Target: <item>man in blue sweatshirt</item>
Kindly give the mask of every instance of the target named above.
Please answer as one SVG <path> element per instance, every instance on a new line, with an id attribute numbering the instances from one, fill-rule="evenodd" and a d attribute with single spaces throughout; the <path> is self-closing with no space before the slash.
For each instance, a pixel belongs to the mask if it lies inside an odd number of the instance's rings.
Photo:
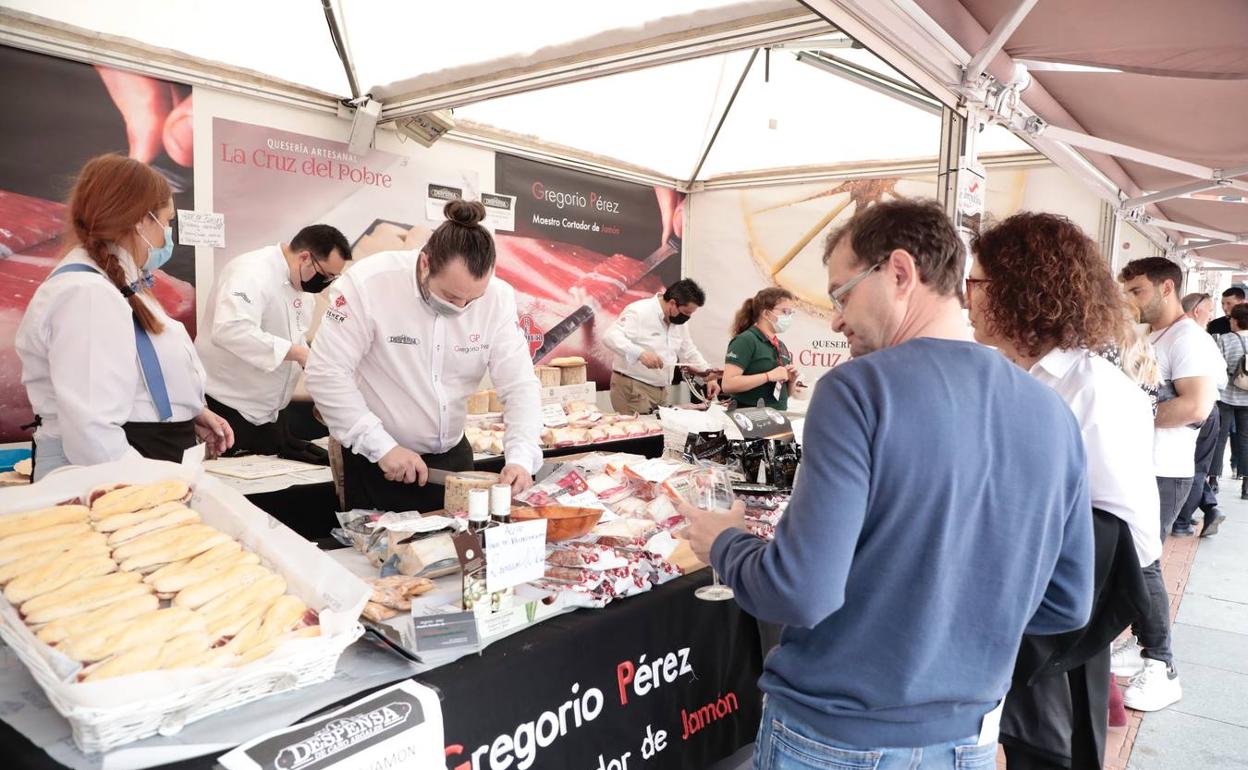
<path id="1" fill-rule="evenodd" d="M 1091 516 L 1084 450 L 1076 421 L 1058 395 L 996 352 L 975 343 L 960 310 L 964 248 L 951 222 L 936 203 L 898 199 L 869 207 L 829 238 L 825 252 L 835 329 L 848 337 L 854 358 L 820 380 L 806 418 L 803 461 L 790 505 L 770 545 L 745 533 L 742 504 L 725 513 L 685 508 L 693 550 L 715 567 L 742 607 L 759 619 L 786 625 L 780 645 L 768 656 L 760 684 L 767 697 L 754 760 L 759 770 L 826 767 L 994 769 L 997 707 L 1007 691 L 1022 634 L 1054 634 L 1084 627 L 1091 611 L 1093 564 Z"/>

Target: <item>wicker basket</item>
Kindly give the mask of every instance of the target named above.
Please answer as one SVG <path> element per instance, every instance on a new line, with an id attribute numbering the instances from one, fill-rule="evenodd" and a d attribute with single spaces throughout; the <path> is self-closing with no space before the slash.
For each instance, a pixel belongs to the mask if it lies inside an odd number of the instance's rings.
<path id="1" fill-rule="evenodd" d="M 15 651 L 55 708 L 70 723 L 76 744 L 85 753 L 103 752 L 152 735 L 173 735 L 190 722 L 277 693 L 331 679 L 341 652 L 364 633 L 357 617 L 368 597 L 368 587 L 327 556 L 249 502 L 241 494 L 187 466 L 144 460 L 127 460 L 85 468 L 65 468 L 26 488 L 0 490 L 0 516 L 79 497 L 100 483 L 143 483 L 181 477 L 196 491 L 191 504 L 202 515 L 203 521 L 233 536 L 261 557 L 269 568 L 288 578 L 288 592 L 300 597 L 321 616 L 322 636 L 284 640 L 272 654 L 238 668 L 149 671 L 94 683 L 75 683 L 76 664 L 38 640 L 10 603 L 0 595 L 0 639 Z"/>
<path id="2" fill-rule="evenodd" d="M 290 641 L 279 653 L 238 669 L 225 669 L 215 678 L 192 687 L 172 691 L 163 697 L 147 700 L 140 706 L 109 708 L 85 708 L 60 696 L 63 685 L 49 663 L 38 651 L 39 643 L 25 626 L 15 629 L 8 613 L 4 613 L 0 620 L 0 637 L 18 656 L 44 691 L 55 710 L 69 722 L 76 745 L 85 753 L 104 752 L 153 735 L 173 735 L 192 722 L 273 694 L 332 679 L 340 654 L 364 632 L 358 623 L 354 635 Z M 163 672 L 149 672 L 135 676 L 161 676 Z"/>

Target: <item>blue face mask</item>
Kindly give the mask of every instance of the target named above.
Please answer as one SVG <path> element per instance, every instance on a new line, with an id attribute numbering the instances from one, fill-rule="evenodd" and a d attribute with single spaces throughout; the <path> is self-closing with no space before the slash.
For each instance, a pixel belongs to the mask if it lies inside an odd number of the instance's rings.
<path id="1" fill-rule="evenodd" d="M 149 245 L 149 252 L 147 261 L 142 270 L 149 272 L 155 271 L 168 262 L 172 255 L 173 249 L 173 238 L 171 226 L 164 226 L 164 245 L 160 247 L 155 247 L 139 232 L 140 237 Z M 159 224 L 159 220 L 150 211 L 149 215 Z"/>

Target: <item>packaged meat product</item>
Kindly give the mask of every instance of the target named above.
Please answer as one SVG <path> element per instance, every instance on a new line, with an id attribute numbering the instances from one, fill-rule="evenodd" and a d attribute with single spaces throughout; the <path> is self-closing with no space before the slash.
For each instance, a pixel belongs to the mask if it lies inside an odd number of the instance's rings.
<path id="1" fill-rule="evenodd" d="M 646 501 L 638 497 L 629 497 L 615 503 L 611 506 L 612 510 L 619 515 L 625 517 L 640 518 L 642 517 L 649 518 Z"/>
<path id="2" fill-rule="evenodd" d="M 603 502 L 609 504 L 623 499 L 631 494 L 631 488 L 627 483 L 616 479 L 605 473 L 591 475 L 586 481 L 587 488 L 592 492 Z"/>
<path id="3" fill-rule="evenodd" d="M 591 588 L 601 584 L 606 578 L 607 572 L 570 567 L 548 565 L 545 569 L 544 576 L 548 580 L 568 583 Z"/>
<path id="4" fill-rule="evenodd" d="M 560 499 L 588 492 L 588 486 L 583 476 L 575 465 L 566 463 L 561 465 L 541 483 L 532 487 L 516 497 L 516 502 L 535 507 L 558 504 Z"/>
<path id="5" fill-rule="evenodd" d="M 587 544 L 573 544 L 551 549 L 547 555 L 547 563 L 554 566 L 565 567 L 570 567 L 602 571 L 627 566 L 627 561 L 618 554 L 610 547 Z"/>

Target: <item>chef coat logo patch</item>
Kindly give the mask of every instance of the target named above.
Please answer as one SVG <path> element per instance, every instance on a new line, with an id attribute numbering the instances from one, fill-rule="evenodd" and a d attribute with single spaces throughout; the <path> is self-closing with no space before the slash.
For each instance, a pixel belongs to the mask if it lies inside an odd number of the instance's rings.
<path id="1" fill-rule="evenodd" d="M 387 338 L 389 343 L 395 344 L 412 345 L 419 345 L 421 341 L 416 338 L 406 335 L 392 335 Z"/>
<path id="2" fill-rule="evenodd" d="M 343 295 L 340 294 L 335 297 L 334 302 L 334 307 L 340 309 L 346 305 L 347 301 Z"/>
<path id="3" fill-rule="evenodd" d="M 247 304 L 253 304 L 252 301 L 246 293 L 241 291 L 232 292 L 232 296 L 236 297 L 240 299 Z"/>
<path id="4" fill-rule="evenodd" d="M 479 342 L 481 338 L 481 334 L 473 334 L 469 336 L 469 343 L 475 343 Z"/>
<path id="5" fill-rule="evenodd" d="M 526 339 L 529 345 L 530 355 L 536 353 L 541 347 L 544 341 L 544 332 L 537 324 L 533 317 L 528 314 L 524 314 L 518 320 L 517 325 L 521 333 Z"/>
<path id="6" fill-rule="evenodd" d="M 296 297 L 293 301 L 293 307 L 297 309 L 301 309 L 303 304 L 301 298 Z"/>
<path id="7" fill-rule="evenodd" d="M 336 311 L 333 309 L 327 309 L 326 314 L 326 319 L 334 321 L 340 324 L 344 322 L 348 319 L 347 315 Z"/>
<path id="8" fill-rule="evenodd" d="M 491 345 L 487 343 L 479 343 L 474 345 L 454 345 L 453 350 L 459 353 L 466 354 L 476 353 L 490 350 Z"/>

